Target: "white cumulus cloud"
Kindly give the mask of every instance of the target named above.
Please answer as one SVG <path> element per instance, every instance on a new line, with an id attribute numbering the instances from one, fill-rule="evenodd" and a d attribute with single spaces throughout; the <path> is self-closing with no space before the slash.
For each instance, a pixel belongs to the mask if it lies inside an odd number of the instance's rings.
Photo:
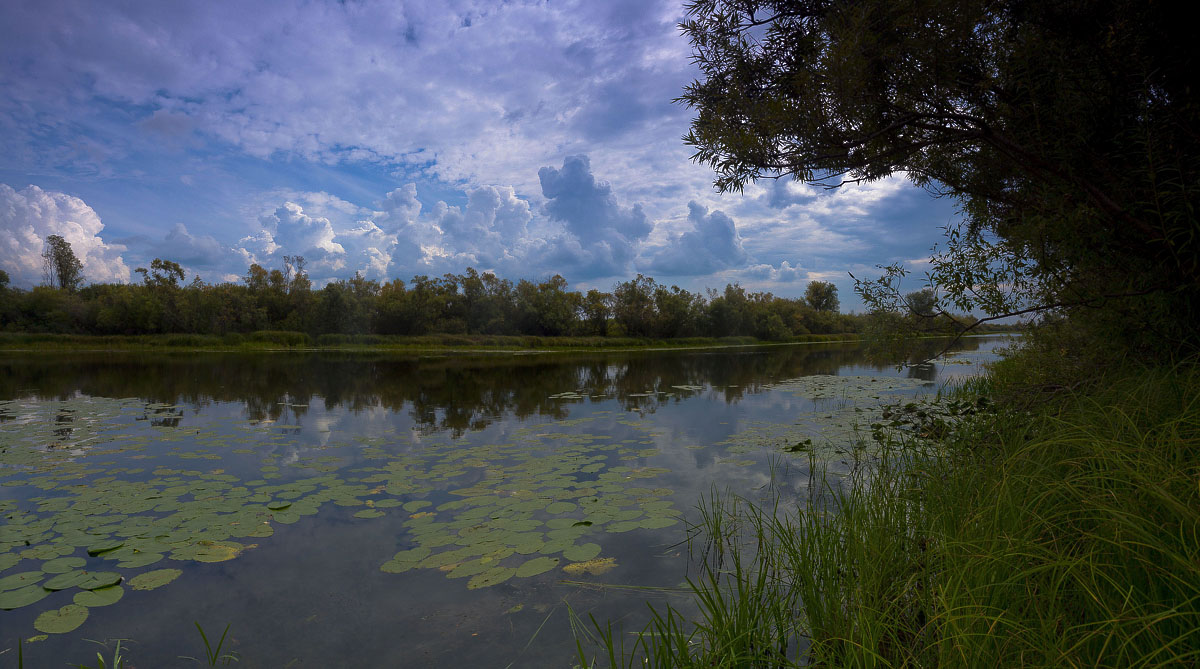
<path id="1" fill-rule="evenodd" d="M 693 276 L 713 273 L 724 269 L 740 267 L 746 264 L 748 258 L 734 220 L 718 209 L 710 213 L 705 207 L 692 200 L 688 205 L 689 212 L 688 221 L 693 225 L 691 230 L 670 237 L 666 245 L 656 251 L 647 266 L 650 271 L 670 276 Z"/>
<path id="2" fill-rule="evenodd" d="M 131 273 L 121 256 L 124 246 L 107 243 L 99 236 L 104 227 L 98 214 L 82 200 L 62 192 L 46 191 L 33 184 L 19 191 L 0 183 L 0 267 L 8 273 L 15 285 L 32 286 L 42 281 L 44 239 L 50 235 L 59 235 L 67 241 L 83 265 L 83 275 L 86 280 L 96 282 L 128 282 Z"/>

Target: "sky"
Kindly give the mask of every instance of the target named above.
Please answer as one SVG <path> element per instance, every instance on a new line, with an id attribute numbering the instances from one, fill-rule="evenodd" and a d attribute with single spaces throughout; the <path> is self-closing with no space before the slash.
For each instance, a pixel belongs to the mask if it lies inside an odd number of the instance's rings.
<path id="1" fill-rule="evenodd" d="M 849 275 L 876 277 L 876 265 L 905 261 L 916 273 L 957 213 L 953 201 L 934 198 L 899 177 L 827 191 L 784 179 L 749 184 L 742 194 L 717 194 L 709 166 L 694 163 L 683 140 L 693 111 L 673 101 L 698 74 L 677 24 L 685 18 L 682 2 L 651 0 L 378 2 L 346 0 L 159 2 L 8 0 L 0 4 L 0 265 L 21 288 L 41 283 L 43 239 L 57 233 L 71 243 L 89 282 L 129 282 L 154 258 L 173 260 L 206 282 L 237 281 L 252 263 L 281 268 L 283 255 L 303 255 L 316 286 L 357 273 L 381 281 L 477 269 L 515 280 L 565 276 L 571 288 L 607 290 L 639 273 L 694 291 L 734 284 L 787 297 L 801 296 L 810 280 L 837 284 L 843 311 L 862 310 Z"/>

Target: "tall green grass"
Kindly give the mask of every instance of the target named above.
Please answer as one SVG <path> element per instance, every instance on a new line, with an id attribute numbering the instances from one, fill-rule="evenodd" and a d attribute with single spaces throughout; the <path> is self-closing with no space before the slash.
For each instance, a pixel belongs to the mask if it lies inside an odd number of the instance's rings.
<path id="1" fill-rule="evenodd" d="M 1193 366 L 1113 371 L 1086 384 L 1063 383 L 1032 405 L 1013 401 L 1035 389 L 1016 390 L 1038 370 L 1021 371 L 1036 359 L 1017 357 L 968 390 L 1010 398 L 997 411 L 968 419 L 932 451 L 896 446 L 845 484 L 818 481 L 807 507 L 782 513 L 773 505 L 717 496 L 706 503 L 699 577 L 691 582 L 701 612 L 698 618 L 686 619 L 674 609 L 656 610 L 651 624 L 630 641 L 599 625 L 600 659 L 614 666 L 705 667 L 781 667 L 807 665 L 849 667 L 1098 667 L 1167 667 L 1200 665 L 1200 378 Z M 581 663 L 599 664 L 581 645 Z"/>

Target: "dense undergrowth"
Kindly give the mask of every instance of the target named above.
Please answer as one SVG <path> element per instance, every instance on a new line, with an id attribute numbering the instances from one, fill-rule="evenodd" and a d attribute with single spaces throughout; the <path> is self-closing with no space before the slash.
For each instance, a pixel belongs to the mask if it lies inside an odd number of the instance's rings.
<path id="1" fill-rule="evenodd" d="M 657 610 L 649 628 L 627 639 L 609 627 L 597 627 L 601 659 L 580 643 L 581 662 L 593 665 L 679 667 L 778 667 L 807 665 L 848 667 L 1193 666 L 1200 662 L 1200 378 L 1193 361 L 1151 367 L 1077 349 L 1062 334 L 1036 340 L 957 392 L 958 398 L 990 396 L 989 409 L 964 420 L 935 443 L 894 438 L 882 457 L 851 479 L 817 483 L 806 509 L 785 511 L 769 502 L 717 495 L 705 503 L 701 575 L 691 581 L 702 614 L 696 622 L 671 609 Z"/>

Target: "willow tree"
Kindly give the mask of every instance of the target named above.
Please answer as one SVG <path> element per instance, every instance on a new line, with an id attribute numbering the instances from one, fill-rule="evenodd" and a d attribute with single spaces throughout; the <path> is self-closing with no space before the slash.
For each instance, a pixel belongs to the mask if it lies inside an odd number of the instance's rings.
<path id="1" fill-rule="evenodd" d="M 683 25 L 701 75 L 679 98 L 697 112 L 685 141 L 695 149 L 694 159 L 713 166 L 719 191 L 739 190 L 751 180 L 786 177 L 829 187 L 899 174 L 934 193 L 958 199 L 963 223 L 951 226 L 926 278 L 941 308 L 984 312 L 995 318 L 1032 311 L 1088 306 L 1113 315 L 1138 310 L 1140 326 L 1174 339 L 1189 337 L 1200 303 L 1199 228 L 1195 212 L 1200 204 L 1200 137 L 1195 90 L 1197 56 L 1181 4 L 1135 0 L 845 0 L 699 0 L 688 5 L 689 19 Z M 898 282 L 905 268 L 891 265 L 880 281 L 858 281 L 859 291 L 879 308 L 896 308 L 904 305 Z"/>

